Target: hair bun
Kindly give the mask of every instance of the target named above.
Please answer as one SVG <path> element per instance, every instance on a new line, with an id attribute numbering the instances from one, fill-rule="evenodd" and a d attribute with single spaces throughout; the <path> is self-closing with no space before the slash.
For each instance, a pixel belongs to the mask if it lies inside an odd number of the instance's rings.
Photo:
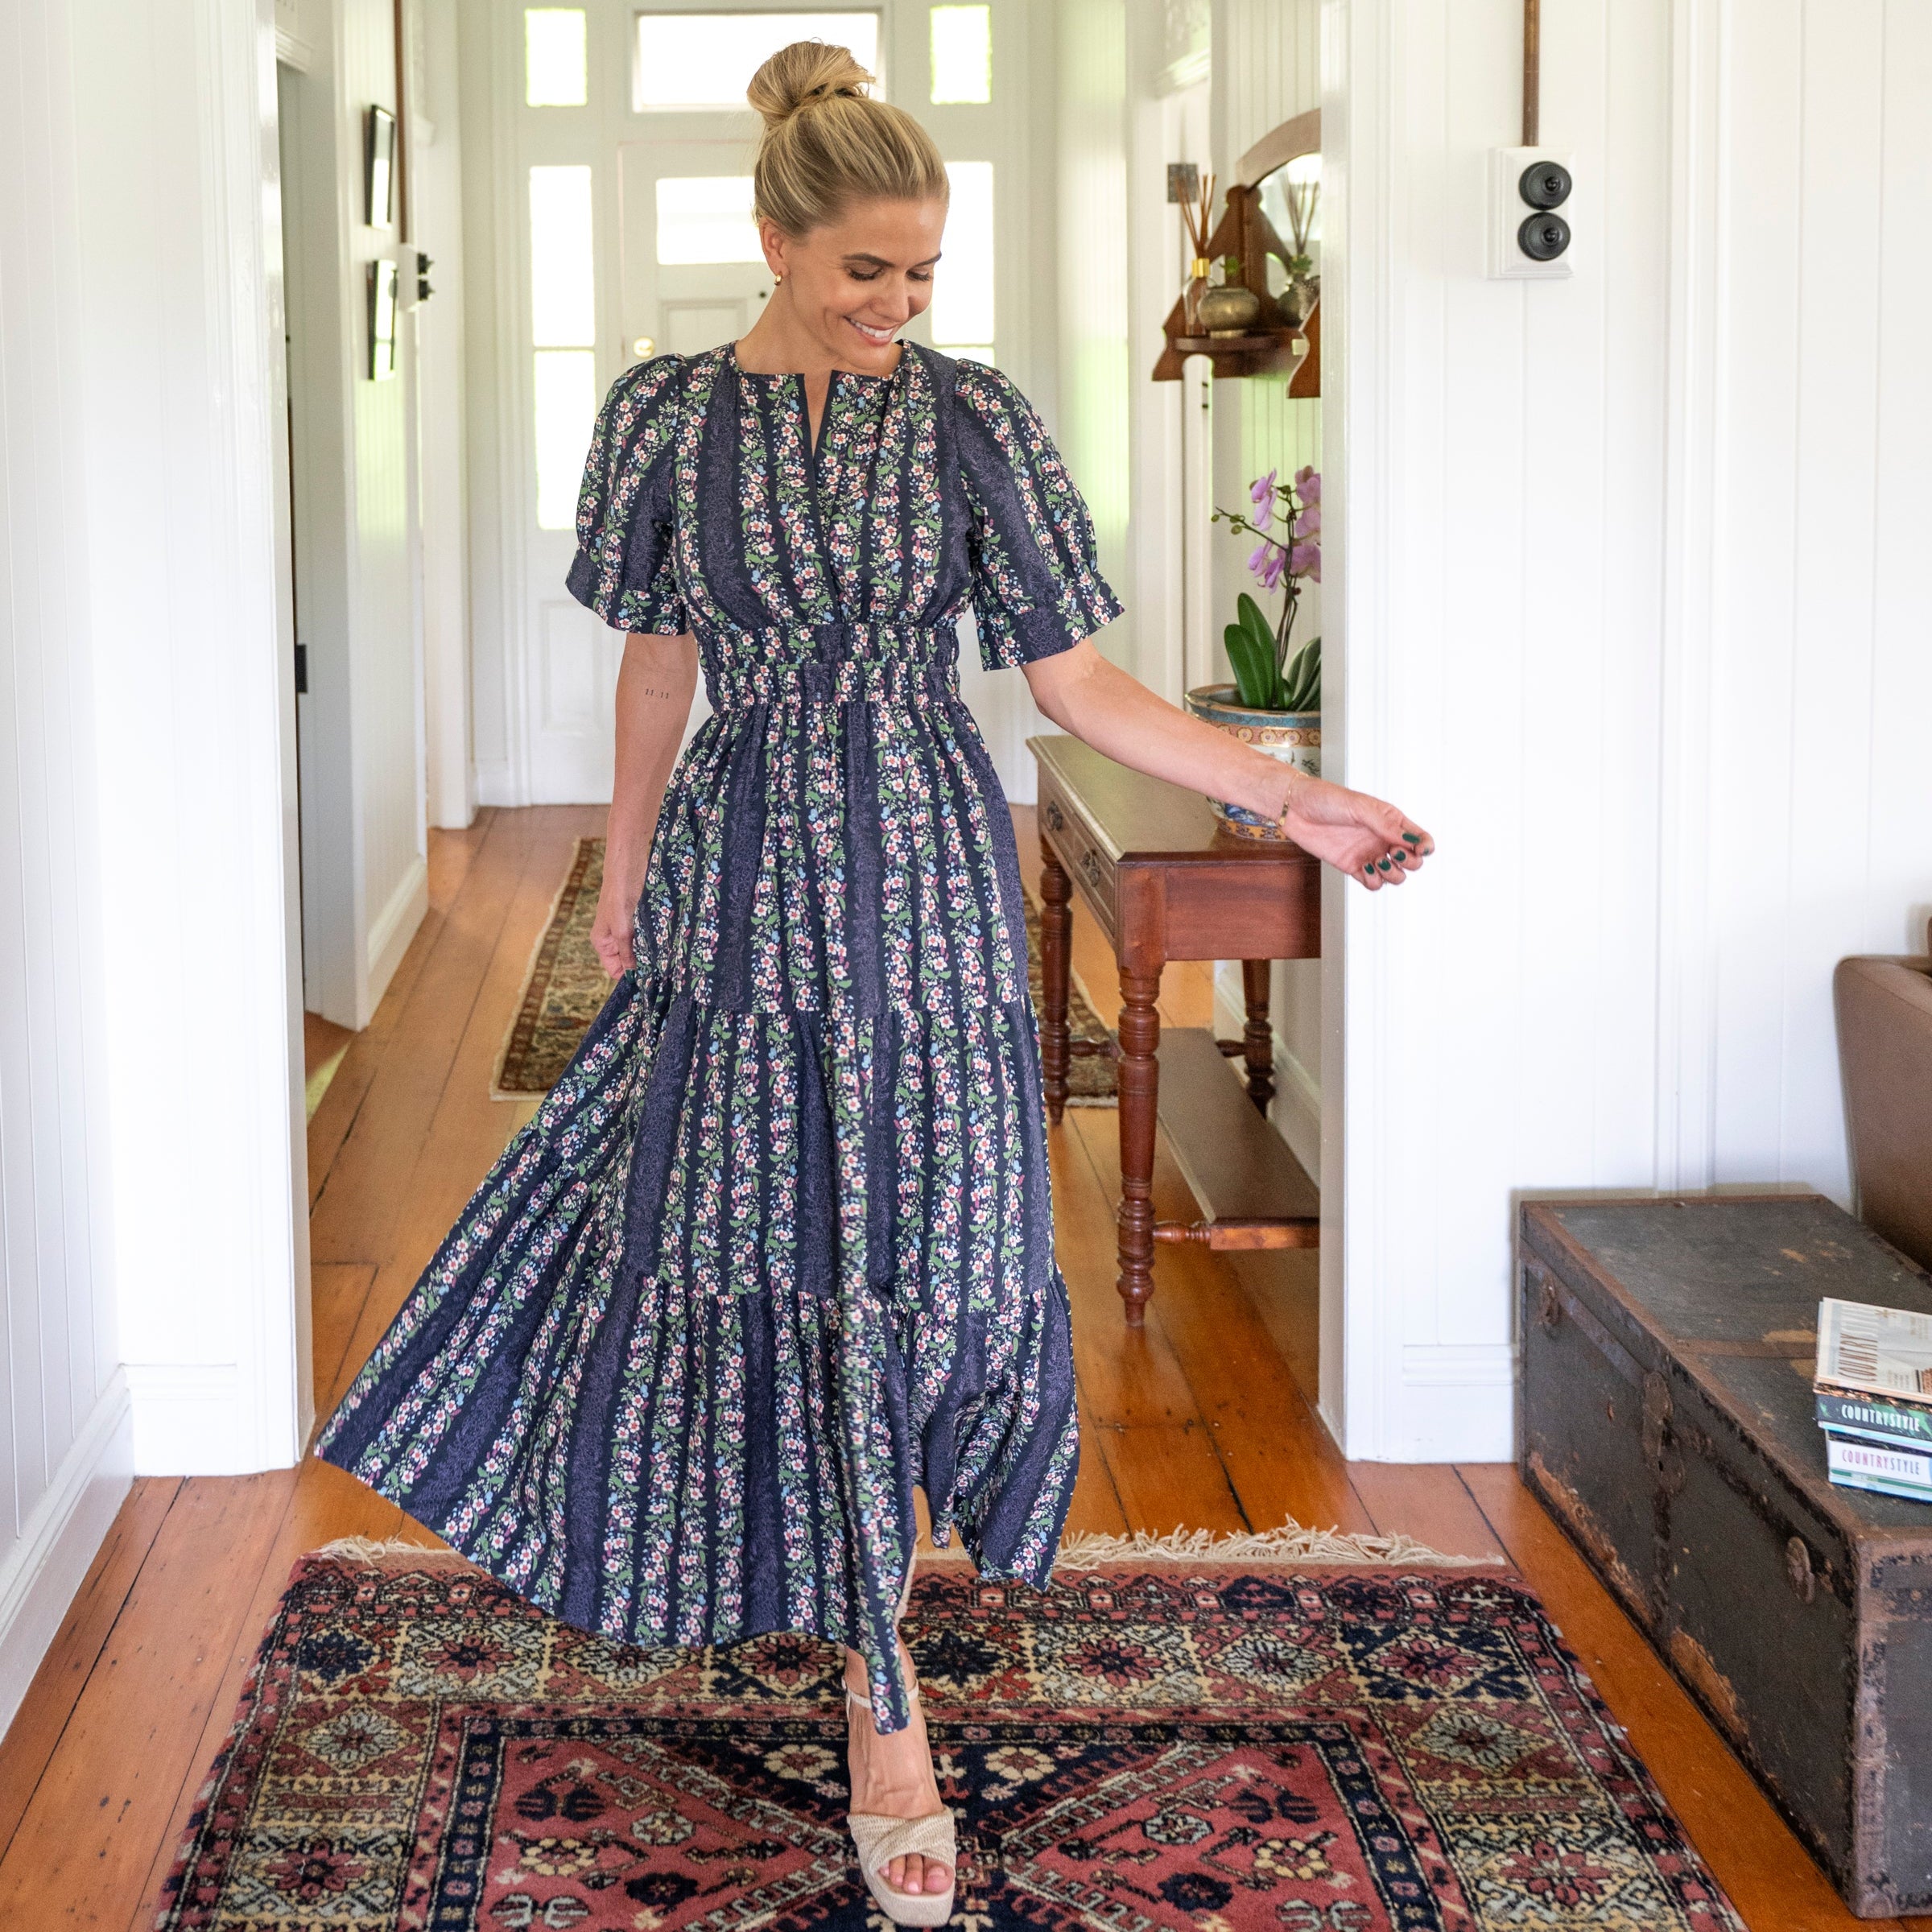
<path id="1" fill-rule="evenodd" d="M 746 89 L 747 100 L 762 118 L 768 130 L 775 128 L 804 108 L 834 97 L 862 97 L 862 90 L 872 85 L 875 77 L 861 67 L 847 47 L 815 40 L 800 40 L 782 48 L 768 58 L 756 72 Z"/>

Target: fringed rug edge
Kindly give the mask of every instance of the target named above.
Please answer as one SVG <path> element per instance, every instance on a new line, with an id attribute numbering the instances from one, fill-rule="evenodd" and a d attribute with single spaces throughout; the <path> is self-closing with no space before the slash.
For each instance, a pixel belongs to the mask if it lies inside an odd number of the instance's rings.
<path id="1" fill-rule="evenodd" d="M 1291 1521 L 1271 1530 L 1216 1534 L 1204 1530 L 1179 1530 L 1158 1536 L 1143 1530 L 1128 1536 L 1084 1531 L 1063 1540 L 1055 1559 L 1055 1571 L 1074 1572 L 1133 1563 L 1302 1565 L 1319 1567 L 1509 1567 L 1507 1557 L 1460 1555 L 1443 1552 L 1406 1534 L 1368 1535 L 1309 1527 Z M 307 1553 L 312 1556 L 372 1563 L 393 1557 L 471 1562 L 458 1550 L 398 1538 L 386 1539 L 349 1536 L 336 1538 Z M 964 1550 L 922 1550 L 919 1560 L 923 1567 L 968 1563 Z"/>

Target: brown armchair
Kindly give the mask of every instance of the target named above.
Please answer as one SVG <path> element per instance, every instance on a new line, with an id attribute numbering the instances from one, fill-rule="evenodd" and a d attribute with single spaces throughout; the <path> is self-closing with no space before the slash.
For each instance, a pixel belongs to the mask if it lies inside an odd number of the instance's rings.
<path id="1" fill-rule="evenodd" d="M 1860 1216 L 1868 1225 L 1925 1268 L 1932 1268 L 1932 956 L 1847 958 L 1839 964 L 1833 979 L 1836 1019 Z"/>

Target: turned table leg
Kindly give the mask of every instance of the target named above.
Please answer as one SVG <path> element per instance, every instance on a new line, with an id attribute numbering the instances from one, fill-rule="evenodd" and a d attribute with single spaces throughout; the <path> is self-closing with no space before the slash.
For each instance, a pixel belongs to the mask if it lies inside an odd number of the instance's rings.
<path id="1" fill-rule="evenodd" d="M 1243 1046 L 1248 1095 L 1258 1110 L 1265 1114 L 1274 1093 L 1273 1031 L 1269 1015 L 1270 961 L 1267 960 L 1243 960 L 1242 965 L 1245 1009 Z"/>
<path id="2" fill-rule="evenodd" d="M 1159 1018 L 1156 1005 L 1160 987 L 1160 974 L 1137 972 L 1122 968 L 1120 977 L 1123 1001 L 1118 1029 L 1117 1090 L 1122 1196 L 1117 1213 L 1118 1290 L 1125 1305 L 1125 1319 L 1131 1327 L 1143 1325 L 1145 1303 L 1153 1291 L 1154 1214 L 1152 1190 L 1158 1101 Z"/>
<path id="3" fill-rule="evenodd" d="M 1050 1121 L 1057 1125 L 1062 1120 L 1068 1092 L 1069 1043 L 1068 1008 L 1071 881 L 1045 838 L 1041 840 L 1041 934 L 1042 1008 L 1040 1016 L 1040 1039 L 1044 1092 Z"/>

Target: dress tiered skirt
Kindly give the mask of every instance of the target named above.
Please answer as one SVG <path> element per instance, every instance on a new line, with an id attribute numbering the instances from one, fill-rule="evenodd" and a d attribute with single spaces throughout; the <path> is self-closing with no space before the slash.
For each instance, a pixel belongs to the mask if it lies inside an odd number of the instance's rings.
<path id="1" fill-rule="evenodd" d="M 958 1534 L 983 1573 L 1046 1585 L 1071 1496 L 1079 1448 L 1067 1294 L 1053 1252 L 1042 1089 L 1012 822 L 976 724 L 958 693 L 950 630 L 869 658 L 766 665 L 711 680 L 712 704 L 666 791 L 635 924 L 634 959 L 568 1070 L 488 1175 L 318 1439 L 317 1452 L 356 1475 L 526 1598 L 568 1622 L 634 1644 L 716 1644 L 782 1629 L 850 1645 L 867 1657 L 881 1727 L 907 1720 L 892 1629 L 916 1538 L 914 1487 L 925 1490 L 936 1541 Z"/>

